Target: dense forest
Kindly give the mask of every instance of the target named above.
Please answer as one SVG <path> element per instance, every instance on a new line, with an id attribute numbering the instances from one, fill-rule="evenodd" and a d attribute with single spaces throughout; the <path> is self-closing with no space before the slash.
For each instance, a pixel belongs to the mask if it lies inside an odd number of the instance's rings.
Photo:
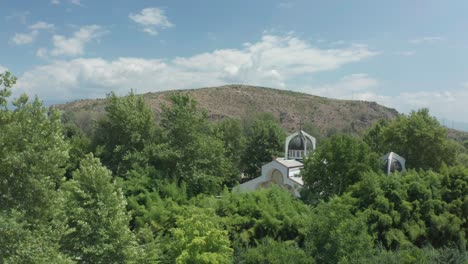
<path id="1" fill-rule="evenodd" d="M 363 137 L 336 133 L 319 139 L 317 150 L 306 159 L 302 173 L 305 184 L 300 200 L 281 188 L 264 189 L 248 193 L 231 191 L 240 181 L 259 176 L 260 166 L 283 153 L 286 134 L 272 115 L 258 112 L 245 120 L 227 119 L 212 123 L 194 99 L 184 94 L 173 93 L 170 104 L 163 106 L 160 120 L 156 123 L 154 114 L 141 97 L 132 92 L 123 98 L 111 93 L 107 99 L 105 117 L 95 121 L 93 133 L 85 133 L 76 126 L 73 115 L 61 115 L 56 109 L 44 107 L 39 99 L 30 100 L 27 95 L 11 98 L 16 78 L 6 71 L 0 77 L 0 263 L 468 263 L 467 243 L 468 235 L 468 141 L 458 142 L 447 139 L 447 130 L 425 109 L 378 122 Z M 391 150 L 406 158 L 408 170 L 404 173 L 384 174 L 379 157 Z"/>

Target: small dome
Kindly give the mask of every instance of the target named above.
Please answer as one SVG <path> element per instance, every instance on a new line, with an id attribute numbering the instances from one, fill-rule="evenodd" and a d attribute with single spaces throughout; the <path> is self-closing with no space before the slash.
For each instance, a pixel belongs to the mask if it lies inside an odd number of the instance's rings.
<path id="1" fill-rule="evenodd" d="M 304 150 L 304 147 L 306 143 L 307 145 L 307 149 L 309 150 L 313 150 L 313 145 L 312 141 L 304 136 L 300 134 L 291 139 L 291 140 L 288 145 L 288 149 L 291 150 Z"/>
<path id="2" fill-rule="evenodd" d="M 391 161 L 390 168 L 390 172 L 393 173 L 397 171 L 401 172 L 403 167 L 402 168 L 401 162 L 394 158 Z M 388 167 L 388 164 L 389 160 L 385 160 L 384 165 L 384 171 L 386 171 Z"/>
<path id="3" fill-rule="evenodd" d="M 393 152 L 391 152 L 382 157 L 382 168 L 386 173 L 388 175 L 395 172 L 400 172 L 404 173 L 405 171 L 405 159 L 397 154 Z"/>

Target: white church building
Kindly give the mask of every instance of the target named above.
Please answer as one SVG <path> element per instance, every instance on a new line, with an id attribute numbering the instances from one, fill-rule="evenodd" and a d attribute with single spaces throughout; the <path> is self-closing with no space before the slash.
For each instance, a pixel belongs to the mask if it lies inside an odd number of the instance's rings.
<path id="1" fill-rule="evenodd" d="M 261 169 L 261 176 L 245 182 L 234 188 L 234 191 L 239 191 L 243 192 L 256 190 L 262 188 L 267 188 L 276 185 L 281 187 L 287 190 L 295 196 L 300 198 L 300 191 L 304 184 L 303 180 L 300 174 L 303 167 L 303 161 L 309 154 L 315 150 L 316 146 L 316 139 L 312 136 L 301 130 L 292 134 L 286 138 L 285 147 L 284 158 L 276 158 L 270 162 L 263 165 Z M 381 158 L 383 171 L 388 175 L 397 171 L 405 173 L 405 159 L 392 151 Z"/>
<path id="2" fill-rule="evenodd" d="M 297 197 L 300 197 L 300 190 L 304 184 L 300 172 L 303 167 L 302 161 L 307 157 L 309 153 L 314 151 L 316 147 L 316 139 L 302 130 L 292 134 L 286 138 L 285 147 L 284 158 L 277 158 L 270 162 L 263 165 L 261 171 L 261 176 L 248 181 L 241 184 L 234 189 L 241 191 L 252 191 L 261 188 L 267 188 L 273 185 L 277 185 L 287 190 Z"/>

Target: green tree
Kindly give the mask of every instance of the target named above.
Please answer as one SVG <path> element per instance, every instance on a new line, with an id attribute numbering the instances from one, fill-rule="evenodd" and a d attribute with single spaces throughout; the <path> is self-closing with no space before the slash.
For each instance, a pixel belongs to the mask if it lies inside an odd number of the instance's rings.
<path id="1" fill-rule="evenodd" d="M 192 196 L 202 193 L 219 193 L 222 189 L 223 185 L 233 186 L 237 181 L 238 176 L 233 163 L 227 157 L 223 142 L 214 135 L 213 130 L 209 123 L 205 112 L 198 109 L 196 101 L 185 94 L 173 94 L 171 97 L 172 106 L 164 106 L 161 115 L 161 125 L 164 129 L 164 135 L 167 140 L 167 144 L 163 145 L 163 150 L 156 153 L 163 167 L 167 167 L 166 172 L 179 181 L 187 184 L 188 194 Z"/>
<path id="2" fill-rule="evenodd" d="M 245 172 L 251 179 L 260 175 L 261 166 L 267 162 L 271 161 L 275 157 L 281 155 L 284 150 L 284 146 L 285 134 L 278 122 L 270 119 L 259 118 L 254 121 L 247 135 L 247 140 L 243 159 L 245 168 Z"/>
<path id="3" fill-rule="evenodd" d="M 347 187 L 359 181 L 363 172 L 371 170 L 377 170 L 379 165 L 377 157 L 362 140 L 351 136 L 343 135 L 335 135 L 330 138 L 322 142 L 322 143 L 313 155 L 306 159 L 303 170 L 301 173 L 306 185 L 304 193 L 305 197 L 314 203 L 321 199 L 327 199 L 335 195 L 341 195 L 346 191 Z"/>
<path id="4" fill-rule="evenodd" d="M 253 264 L 262 263 L 281 264 L 285 263 L 306 264 L 312 264 L 316 262 L 312 257 L 307 255 L 304 250 L 299 247 L 295 241 L 277 241 L 271 238 L 265 238 L 260 241 L 256 247 L 252 247 L 247 249 L 240 257 L 239 263 Z"/>
<path id="5" fill-rule="evenodd" d="M 256 242 L 268 237 L 280 241 L 284 241 L 295 240 L 300 246 L 303 241 L 305 230 L 309 222 L 310 214 L 310 207 L 295 198 L 288 192 L 278 187 L 273 187 L 268 189 L 259 190 L 249 193 L 231 193 L 223 192 L 220 198 L 211 203 L 212 199 L 206 201 L 197 203 L 201 206 L 206 203 L 215 208 L 218 216 L 223 217 L 224 223 L 228 230 L 231 238 L 239 244 L 238 247 L 255 246 Z"/>
<path id="6" fill-rule="evenodd" d="M 66 175 L 67 178 L 70 178 L 73 171 L 79 167 L 79 163 L 82 157 L 88 153 L 92 152 L 91 141 L 80 128 L 79 128 L 73 123 L 66 123 L 63 127 L 65 138 L 68 143 L 70 147 L 69 152 L 69 157 Z"/>
<path id="7" fill-rule="evenodd" d="M 62 204 L 60 197 L 56 191 L 63 177 L 68 156 L 68 146 L 63 137 L 62 128 L 58 113 L 54 110 L 48 111 L 37 98 L 31 103 L 25 94 L 11 101 L 13 109 L 9 109 L 8 105 L 12 87 L 15 83 L 16 79 L 10 72 L 0 74 L 0 84 L 3 88 L 0 92 L 0 189 L 0 261 L 7 263 L 67 263 L 67 258 L 58 252 L 59 246 L 58 242 L 61 234 L 65 229 L 60 220 Z"/>
<path id="8" fill-rule="evenodd" d="M 403 248 L 414 245 L 419 247 L 429 244 L 438 248 L 455 244 L 460 248 L 465 248 L 468 235 L 466 230 L 468 215 L 468 172 L 466 168 L 459 167 L 444 168 L 441 173 L 430 171 L 421 171 L 408 170 L 405 175 L 395 174 L 388 176 L 370 172 L 365 174 L 362 180 L 349 188 L 349 194 L 358 201 L 356 210 L 362 211 L 367 217 L 369 229 L 383 246 L 389 249 Z"/>
<path id="9" fill-rule="evenodd" d="M 8 98 L 10 97 L 12 93 L 11 88 L 16 84 L 17 78 L 10 73 L 12 72 L 7 71 L 3 73 L 0 73 L 0 86 L 4 86 L 3 87 L 0 91 L 0 105 L 3 109 L 4 110 L 8 110 Z"/>
<path id="10" fill-rule="evenodd" d="M 368 144 L 381 154 L 384 154 L 391 151 L 395 152 L 404 157 L 408 168 L 440 170 L 442 164 L 453 165 L 456 160 L 456 149 L 447 138 L 447 129 L 440 125 L 436 118 L 429 115 L 429 109 L 422 109 L 420 110 L 411 112 L 408 116 L 402 115 L 399 116 L 388 124 L 383 123 L 379 123 L 370 130 L 365 137 Z"/>
<path id="11" fill-rule="evenodd" d="M 468 259 L 468 252 L 452 247 L 447 247 L 438 249 L 428 246 L 421 248 L 412 246 L 391 251 L 389 250 L 379 249 L 374 256 L 367 259 L 367 263 L 373 263 L 392 264 L 396 263 L 407 264 L 427 264 L 425 263 L 444 264 L 450 263 L 452 264 L 467 263 Z"/>
<path id="12" fill-rule="evenodd" d="M 54 110 L 48 111 L 37 98 L 30 104 L 27 95 L 22 95 L 13 101 L 13 110 L 7 109 L 7 97 L 11 93 L 10 89 L 14 82 L 14 78 L 8 73 L 0 75 L 0 79 L 4 86 L 0 96 L 2 105 L 5 109 L 0 110 L 0 163 L 0 203 L 3 209 L 16 209 L 24 213 L 32 220 L 50 220 L 53 216 L 52 208 L 57 207 L 57 198 L 56 189 L 65 172 L 65 168 L 68 157 L 68 146 L 63 137 L 62 127 L 58 113 Z"/>
<path id="13" fill-rule="evenodd" d="M 44 263 L 75 263 L 65 255 L 60 252 L 60 246 L 56 238 L 60 235 L 60 230 L 54 230 L 54 226 L 44 225 L 32 225 L 24 216 L 24 214 L 14 210 L 10 211 L 2 210 L 0 213 L 0 259 L 2 263 L 23 263 L 27 264 Z"/>
<path id="14" fill-rule="evenodd" d="M 119 97 L 112 93 L 107 97 L 106 116 L 97 123 L 94 142 L 97 147 L 97 154 L 105 165 L 118 175 L 122 175 L 130 169 L 134 162 L 135 153 L 143 151 L 145 147 L 153 143 L 157 135 L 156 130 L 155 119 L 152 110 L 146 104 L 143 97 L 135 95 L 132 90 L 129 95 L 125 97 Z"/>
<path id="15" fill-rule="evenodd" d="M 386 152 L 386 147 L 384 143 L 385 139 L 384 138 L 383 132 L 385 128 L 389 125 L 389 121 L 385 119 L 380 119 L 374 124 L 372 128 L 367 131 L 363 138 L 364 142 L 371 148 L 371 150 L 382 155 L 387 153 Z"/>
<path id="16" fill-rule="evenodd" d="M 62 238 L 62 251 L 81 263 L 129 263 L 136 257 L 136 244 L 135 239 L 128 227 L 130 219 L 125 210 L 126 202 L 121 192 L 112 181 L 111 172 L 101 165 L 98 159 L 89 154 L 84 157 L 78 170 L 73 173 L 73 178 L 63 184 L 62 189 L 65 199 L 65 211 L 67 218 L 67 224 L 70 229 Z"/>
<path id="17" fill-rule="evenodd" d="M 355 207 L 353 199 L 348 196 L 332 198 L 328 203 L 322 202 L 313 209 L 313 213 L 310 221 L 310 225 L 305 240 L 305 249 L 310 255 L 314 257 L 317 263 L 363 263 L 363 260 L 371 255 L 371 251 L 373 247 L 373 237 L 368 234 L 365 216 L 361 214 L 355 215 L 353 211 Z"/>
<path id="18" fill-rule="evenodd" d="M 221 139 L 224 144 L 224 147 L 226 151 L 226 155 L 239 170 L 238 174 L 240 175 L 240 170 L 242 167 L 242 155 L 245 149 L 245 136 L 244 138 L 242 123 L 236 119 L 226 118 L 219 122 L 215 127 L 215 133 L 218 138 Z"/>
<path id="19" fill-rule="evenodd" d="M 183 211 L 185 212 L 176 219 L 176 228 L 171 229 L 169 238 L 170 242 L 166 245 L 168 257 L 176 261 L 175 263 L 232 263 L 233 250 L 230 247 L 230 242 L 227 231 L 222 230 L 220 219 L 214 214 L 214 210 L 210 209 L 205 209 L 189 206 Z"/>

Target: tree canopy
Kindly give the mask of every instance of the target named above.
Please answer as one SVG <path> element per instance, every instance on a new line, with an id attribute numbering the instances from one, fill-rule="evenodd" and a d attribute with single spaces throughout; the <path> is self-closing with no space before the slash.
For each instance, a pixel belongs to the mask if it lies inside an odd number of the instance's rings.
<path id="1" fill-rule="evenodd" d="M 226 119 L 213 121 L 194 99 L 182 92 L 173 94 L 168 104 L 162 108 L 161 119 L 157 121 L 151 109 L 140 96 L 130 93 L 127 97 L 108 96 L 105 116 L 97 121 L 95 134 L 86 133 L 73 124 L 71 115 L 60 117 L 58 110 L 45 108 L 38 98 L 30 101 L 26 94 L 10 99 L 16 78 L 8 72 L 0 75 L 0 263 L 467 263 L 468 215 L 468 170 L 465 161 L 468 151 L 464 145 L 446 139 L 446 131 L 425 109 L 377 124 L 362 138 L 336 134 L 320 142 L 315 152 L 306 159 L 302 174 L 305 185 L 300 199 L 277 186 L 244 193 L 232 190 L 244 173 L 251 177 L 258 176 L 260 166 L 282 153 L 285 134 L 272 114 L 258 114 L 247 120 Z M 387 175 L 380 171 L 378 157 L 389 151 L 394 151 L 406 158 L 409 169 L 403 174 L 397 172 Z"/>
<path id="2" fill-rule="evenodd" d="M 378 158 L 362 140 L 351 136 L 336 134 L 321 142 L 320 146 L 315 153 L 311 154 L 306 160 L 301 174 L 306 184 L 307 188 L 303 195 L 316 202 L 321 199 L 327 199 L 335 195 L 340 195 L 344 193 L 349 186 L 359 181 L 363 173 L 370 170 L 377 170 L 379 167 Z"/>
<path id="3" fill-rule="evenodd" d="M 275 119 L 258 118 L 253 121 L 248 133 L 244 156 L 245 172 L 249 177 L 253 178 L 259 176 L 261 167 L 265 163 L 282 154 L 284 143 L 285 133 Z"/>
<path id="4" fill-rule="evenodd" d="M 443 164 L 450 165 L 455 164 L 456 158 L 456 151 L 454 146 L 447 138 L 447 129 L 441 126 L 435 117 L 430 116 L 428 109 L 423 109 L 416 111 L 412 111 L 408 116 L 401 115 L 391 122 L 379 122 L 369 131 L 365 137 L 366 142 L 378 153 L 383 154 L 392 151 L 402 156 L 406 159 L 408 168 L 439 170 Z"/>

